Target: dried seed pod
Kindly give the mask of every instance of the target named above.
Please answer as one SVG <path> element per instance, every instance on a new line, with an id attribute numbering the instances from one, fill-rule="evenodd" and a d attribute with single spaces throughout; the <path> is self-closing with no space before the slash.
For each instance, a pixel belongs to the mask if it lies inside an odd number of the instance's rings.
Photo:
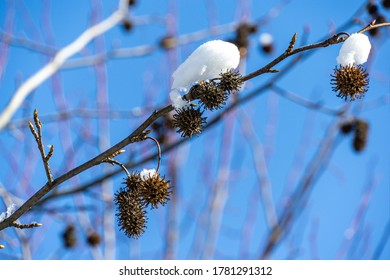
<path id="1" fill-rule="evenodd" d="M 124 183 L 125 185 L 126 183 L 126 187 L 129 192 L 138 192 L 139 189 L 141 184 L 142 184 L 142 181 L 139 173 L 134 173 L 134 172 L 129 176 L 131 177 L 127 177 Z"/>
<path id="2" fill-rule="evenodd" d="M 360 152 L 364 150 L 366 146 L 367 142 L 368 134 L 368 123 L 363 120 L 359 119 L 357 121 L 356 119 L 355 126 L 356 128 L 354 137 L 353 141 L 353 145 L 354 149 L 356 152 Z"/>
<path id="3" fill-rule="evenodd" d="M 382 6 L 386 9 L 390 9 L 390 0 L 382 0 Z"/>
<path id="4" fill-rule="evenodd" d="M 334 92 L 338 92 L 337 96 L 345 99 L 346 101 L 349 97 L 350 101 L 352 101 L 356 98 L 360 99 L 368 89 L 369 80 L 368 78 L 368 74 L 365 70 L 361 65 L 349 65 L 345 66 L 340 66 L 340 68 L 336 67 L 334 70 L 331 81 L 332 89 Z"/>
<path id="5" fill-rule="evenodd" d="M 122 25 L 123 29 L 127 32 L 131 31 L 133 27 L 133 22 L 129 19 L 125 19 L 124 21 L 123 19 Z"/>
<path id="6" fill-rule="evenodd" d="M 234 69 L 229 69 L 229 70 L 225 72 L 220 74 L 220 81 L 218 86 L 224 91 L 227 91 L 229 94 L 233 93 L 233 94 L 239 91 L 243 83 L 242 79 L 242 75 L 238 72 L 233 70 Z"/>
<path id="7" fill-rule="evenodd" d="M 77 238 L 74 225 L 67 225 L 62 235 L 63 243 L 65 247 L 69 249 L 74 247 L 75 246 L 77 242 Z"/>
<path id="8" fill-rule="evenodd" d="M 157 173 L 144 179 L 142 186 L 140 190 L 140 195 L 142 198 L 143 203 L 147 208 L 150 204 L 152 208 L 156 208 L 160 205 L 164 206 L 167 202 L 172 192 L 171 190 L 170 181 L 165 180 L 165 176 L 162 177 Z"/>
<path id="9" fill-rule="evenodd" d="M 343 122 L 340 126 L 340 131 L 344 134 L 348 134 L 352 132 L 355 128 L 355 122 L 350 120 Z"/>
<path id="10" fill-rule="evenodd" d="M 196 88 L 197 90 L 197 94 L 199 97 L 201 104 L 205 109 L 213 111 L 215 109 L 220 109 L 222 106 L 226 104 L 226 100 L 228 99 L 228 92 L 223 91 L 218 85 L 218 84 L 213 81 L 210 82 L 206 81 L 207 82 L 201 81 Z"/>
<path id="11" fill-rule="evenodd" d="M 87 240 L 86 240 L 89 246 L 94 247 L 100 244 L 101 240 L 100 236 L 97 232 L 93 232 L 91 233 L 87 236 Z"/>
<path id="12" fill-rule="evenodd" d="M 147 219 L 145 215 L 147 213 L 143 208 L 141 200 L 137 192 L 130 191 L 126 188 L 121 188 L 115 195 L 114 201 L 116 205 L 117 209 L 116 215 L 118 220 L 118 225 L 120 229 L 124 231 L 127 236 L 131 238 L 137 238 L 141 236 L 144 232 L 146 228 L 146 223 Z"/>
<path id="13" fill-rule="evenodd" d="M 376 14 L 378 10 L 378 6 L 375 4 L 370 2 L 366 5 L 366 9 L 368 13 L 368 14 L 373 15 L 375 15 Z"/>
<path id="14" fill-rule="evenodd" d="M 177 109 L 175 114 L 173 116 L 174 120 L 173 121 L 174 126 L 179 129 L 177 131 L 179 134 L 180 132 L 182 137 L 191 137 L 195 134 L 196 135 L 200 134 L 203 130 L 206 122 L 206 118 L 202 117 L 203 111 L 200 110 L 200 108 L 196 109 L 191 106 L 186 106 L 181 109 Z"/>

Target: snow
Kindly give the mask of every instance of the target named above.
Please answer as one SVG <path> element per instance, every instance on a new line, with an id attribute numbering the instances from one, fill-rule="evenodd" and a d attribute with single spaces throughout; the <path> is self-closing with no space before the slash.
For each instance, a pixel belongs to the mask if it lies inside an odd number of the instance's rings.
<path id="1" fill-rule="evenodd" d="M 338 64 L 342 66 L 357 64 L 362 64 L 366 62 L 368 58 L 370 52 L 371 46 L 369 39 L 366 35 L 357 33 L 355 33 L 350 35 L 346 41 L 344 42 L 336 59 Z"/>
<path id="2" fill-rule="evenodd" d="M 145 181 L 151 177 L 155 176 L 156 172 L 157 173 L 155 169 L 144 169 L 140 172 L 140 176 L 143 181 Z"/>
<path id="3" fill-rule="evenodd" d="M 230 69 L 238 66 L 240 58 L 239 50 L 234 44 L 220 40 L 213 40 L 205 43 L 198 47 L 176 70 L 172 75 L 173 79 L 172 89 L 187 87 L 193 83 L 202 80 L 206 80 L 218 77 L 221 72 L 225 72 Z"/>
<path id="4" fill-rule="evenodd" d="M 175 89 L 170 92 L 170 98 L 173 106 L 176 110 L 181 109 L 190 105 L 191 104 L 187 101 L 182 99 L 182 97 L 178 90 Z M 185 89 L 184 91 L 186 91 Z"/>
<path id="5" fill-rule="evenodd" d="M 16 209 L 16 205 L 14 204 L 10 204 L 12 205 L 8 206 L 6 212 L 1 213 L 0 216 L 0 222 L 4 221 L 6 219 L 12 215 L 15 211 Z"/>
<path id="6" fill-rule="evenodd" d="M 176 69 L 172 75 L 173 79 L 172 87 L 173 91 L 169 94 L 174 107 L 178 109 L 188 105 L 188 102 L 181 99 L 180 90 L 185 92 L 192 84 L 202 80 L 207 80 L 217 78 L 220 74 L 225 72 L 232 68 L 234 69 L 238 66 L 240 58 L 239 50 L 234 44 L 220 40 L 213 40 L 205 43 L 200 46 Z"/>
<path id="7" fill-rule="evenodd" d="M 271 45 L 273 42 L 273 36 L 269 33 L 264 32 L 264 33 L 261 34 L 258 39 L 260 44 L 263 45 Z"/>

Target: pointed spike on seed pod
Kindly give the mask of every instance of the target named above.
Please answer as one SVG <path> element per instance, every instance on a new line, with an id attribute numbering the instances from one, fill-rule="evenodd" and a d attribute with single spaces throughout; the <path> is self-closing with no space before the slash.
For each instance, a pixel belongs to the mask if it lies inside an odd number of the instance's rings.
<path id="1" fill-rule="evenodd" d="M 289 53 L 293 50 L 297 37 L 297 33 L 294 33 L 294 34 L 290 42 L 288 49 L 287 48 L 286 52 Z"/>

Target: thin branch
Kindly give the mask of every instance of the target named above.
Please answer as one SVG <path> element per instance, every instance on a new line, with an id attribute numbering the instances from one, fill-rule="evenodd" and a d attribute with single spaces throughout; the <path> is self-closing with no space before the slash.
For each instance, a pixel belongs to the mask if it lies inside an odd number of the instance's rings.
<path id="1" fill-rule="evenodd" d="M 34 137 L 37 143 L 41 156 L 45 170 L 47 178 L 49 183 L 52 183 L 53 179 L 52 174 L 49 163 L 49 161 L 54 151 L 54 147 L 52 144 L 50 147 L 49 153 L 45 156 L 45 151 L 43 143 L 42 132 L 42 124 L 38 117 L 38 112 L 35 108 L 34 113 L 34 123 L 36 127 L 36 131 L 34 128 L 33 124 L 29 121 L 28 123 L 30 130 Z"/>
<path id="2" fill-rule="evenodd" d="M 146 139 L 149 139 L 155 142 L 158 149 L 158 163 L 156 171 L 158 172 L 160 168 L 161 160 L 161 148 L 159 142 L 157 141 L 158 140 L 152 137 L 148 136 L 147 135 Z"/>
<path id="3" fill-rule="evenodd" d="M 103 162 L 109 163 L 113 165 L 115 164 L 121 167 L 122 169 L 126 174 L 129 179 L 131 176 L 129 172 L 125 166 L 125 165 L 116 160 L 115 160 L 111 158 L 108 158 L 102 161 Z"/>
<path id="4" fill-rule="evenodd" d="M 85 47 L 91 40 L 107 31 L 123 20 L 127 13 L 127 9 L 124 0 L 121 0 L 120 8 L 117 10 L 105 20 L 91 27 L 85 31 L 74 41 L 59 51 L 55 56 L 52 61 L 47 64 L 20 86 L 16 92 L 12 96 L 12 98 L 6 107 L 0 115 L 0 130 L 3 129 L 28 95 L 41 84 L 58 71 L 59 68 L 64 64 L 67 59 Z"/>
<path id="5" fill-rule="evenodd" d="M 35 222 L 28 224 L 20 224 L 16 222 L 13 222 L 12 225 L 13 227 L 21 229 L 31 228 L 40 227 L 42 226 L 42 224 Z"/>
<path id="6" fill-rule="evenodd" d="M 362 29 L 358 32 L 356 33 L 363 33 L 373 29 L 387 26 L 390 26 L 390 22 L 381 23 L 379 24 L 375 24 L 376 20 L 375 18 L 371 23 L 364 28 Z"/>
<path id="7" fill-rule="evenodd" d="M 0 230 L 8 227 L 21 216 L 28 211 L 35 205 L 36 205 L 41 198 L 57 186 L 75 176 L 99 164 L 103 161 L 111 156 L 116 152 L 129 144 L 136 142 L 142 141 L 145 137 L 144 132 L 147 127 L 151 124 L 158 118 L 163 115 L 173 110 L 172 104 L 160 110 L 157 110 L 146 120 L 132 133 L 127 137 L 112 147 L 92 159 L 77 167 L 60 176 L 54 180 L 50 183 L 47 183 L 33 195 L 9 217 L 0 223 Z"/>

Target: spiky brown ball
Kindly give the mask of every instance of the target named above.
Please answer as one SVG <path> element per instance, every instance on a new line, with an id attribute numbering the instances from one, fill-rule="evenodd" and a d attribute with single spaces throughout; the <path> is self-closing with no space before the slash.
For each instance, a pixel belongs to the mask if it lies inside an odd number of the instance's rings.
<path id="1" fill-rule="evenodd" d="M 219 109 L 224 105 L 225 105 L 228 98 L 229 93 L 222 90 L 218 85 L 218 84 L 213 81 L 209 82 L 203 82 L 199 83 L 196 89 L 201 105 L 206 109 L 212 111 L 215 109 Z"/>
<path id="2" fill-rule="evenodd" d="M 127 236 L 131 238 L 137 238 L 141 236 L 144 232 L 146 228 L 146 223 L 147 219 L 145 215 L 146 211 L 143 209 L 141 199 L 137 192 L 130 191 L 126 188 L 121 188 L 115 195 L 114 201 L 117 207 L 117 211 L 116 215 L 118 220 L 118 225 L 120 229 L 124 231 Z"/>
<path id="3" fill-rule="evenodd" d="M 163 206 L 168 202 L 171 192 L 172 193 L 170 184 L 170 181 L 165 180 L 165 176 L 161 177 L 157 172 L 155 175 L 148 178 L 144 181 L 141 189 L 140 190 L 140 195 L 142 198 L 143 203 L 147 208 L 149 205 L 153 208 L 157 208 L 159 204 Z"/>
<path id="4" fill-rule="evenodd" d="M 340 68 L 336 67 L 334 70 L 334 74 L 332 75 L 331 84 L 333 85 L 332 90 L 339 93 L 337 96 L 345 99 L 346 101 L 349 97 L 350 101 L 352 101 L 356 98 L 360 99 L 368 89 L 369 82 L 368 78 L 368 74 L 365 70 L 361 65 L 349 65 L 345 66 L 340 66 Z"/>
<path id="5" fill-rule="evenodd" d="M 130 173 L 130 177 L 127 177 L 124 183 L 125 184 L 128 191 L 133 192 L 138 192 L 139 188 L 143 181 L 142 180 L 139 173 L 134 173 L 134 171 L 131 175 Z"/>
<path id="6" fill-rule="evenodd" d="M 238 72 L 233 70 L 234 69 L 231 69 L 226 72 L 220 74 L 220 78 L 219 87 L 224 91 L 226 91 L 230 93 L 235 93 L 239 91 L 243 83 L 242 79 L 242 75 Z"/>
<path id="7" fill-rule="evenodd" d="M 182 137 L 192 137 L 193 135 L 197 135 L 201 133 L 204 129 L 204 125 L 206 122 L 206 118 L 202 117 L 203 111 L 200 110 L 200 108 L 196 109 L 191 106 L 181 108 L 175 111 L 177 112 L 173 115 L 173 123 L 176 128 L 178 128 L 177 132 L 180 133 Z"/>
<path id="8" fill-rule="evenodd" d="M 353 142 L 353 146 L 355 151 L 360 152 L 364 150 L 367 144 L 368 132 L 368 127 L 369 129 L 368 123 L 363 120 L 359 119 L 357 121 L 356 119 L 355 126 L 356 128 L 354 137 Z"/>

